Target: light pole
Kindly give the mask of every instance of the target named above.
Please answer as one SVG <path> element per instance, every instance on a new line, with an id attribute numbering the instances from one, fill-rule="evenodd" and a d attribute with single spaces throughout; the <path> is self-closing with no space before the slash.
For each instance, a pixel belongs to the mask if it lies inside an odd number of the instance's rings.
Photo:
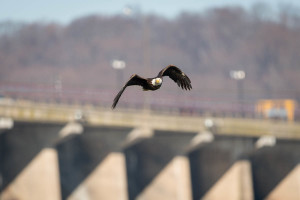
<path id="1" fill-rule="evenodd" d="M 126 62 L 122 60 L 118 60 L 116 59 L 114 60 L 113 60 L 111 64 L 113 69 L 117 70 L 116 71 L 116 77 L 117 87 L 122 87 L 123 83 L 124 76 L 123 75 L 123 70 L 126 66 Z"/>
<path id="2" fill-rule="evenodd" d="M 54 100 L 56 101 L 61 100 L 63 88 L 61 75 L 59 74 L 57 74 L 54 78 L 53 82 L 54 81 L 53 85 L 54 83 Z"/>
<path id="3" fill-rule="evenodd" d="M 231 70 L 230 73 L 230 77 L 234 80 L 236 80 L 237 86 L 237 97 L 239 104 L 239 110 L 243 118 L 245 115 L 243 106 L 244 100 L 244 82 L 243 80 L 245 79 L 246 75 L 245 71 L 241 70 Z"/>

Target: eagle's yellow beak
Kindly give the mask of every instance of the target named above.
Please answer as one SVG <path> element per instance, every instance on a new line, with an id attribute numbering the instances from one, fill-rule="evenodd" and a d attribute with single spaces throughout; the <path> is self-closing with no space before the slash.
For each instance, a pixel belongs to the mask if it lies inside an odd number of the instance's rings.
<path id="1" fill-rule="evenodd" d="M 155 81 L 158 85 L 160 83 L 159 79 L 156 79 Z"/>

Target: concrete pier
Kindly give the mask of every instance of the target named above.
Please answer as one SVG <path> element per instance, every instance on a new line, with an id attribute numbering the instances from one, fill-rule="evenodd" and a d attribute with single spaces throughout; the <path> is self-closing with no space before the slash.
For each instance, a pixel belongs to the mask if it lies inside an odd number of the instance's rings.
<path id="1" fill-rule="evenodd" d="M 204 200 L 217 199 L 244 200 L 253 200 L 253 192 L 251 174 L 251 169 L 249 161 L 245 160 L 242 160 L 235 162 L 225 173 L 206 193 L 202 199 Z"/>
<path id="2" fill-rule="evenodd" d="M 59 183 L 59 179 L 58 164 L 57 155 L 55 150 L 51 148 L 46 148 L 36 155 L 36 156 L 22 171 L 5 189 L 1 195 L 1 199 L 5 200 L 12 199 L 27 199 L 38 200 L 42 199 L 49 200 L 59 200 L 61 199 Z"/>
<path id="3" fill-rule="evenodd" d="M 127 171 L 128 185 L 129 199 L 191 199 L 191 194 L 189 186 L 190 182 L 188 172 L 189 165 L 186 159 L 182 158 L 191 140 L 196 133 L 180 133 L 173 136 L 173 132 L 163 131 L 155 131 L 154 136 L 150 138 L 143 139 L 125 149 Z"/>
<path id="4" fill-rule="evenodd" d="M 83 133 L 79 135 L 71 135 L 61 141 L 56 147 L 58 152 L 60 176 L 60 183 L 63 199 L 78 199 L 80 197 L 84 197 L 88 199 L 102 199 L 103 196 L 106 199 L 113 199 L 118 196 L 126 199 L 127 194 L 126 187 L 125 160 L 123 155 L 121 152 L 121 147 L 128 134 L 132 129 L 128 128 L 112 127 L 84 127 Z"/>
<path id="5" fill-rule="evenodd" d="M 125 162 L 124 154 L 115 152 L 113 153 L 109 153 L 104 159 L 74 190 L 67 199 L 71 200 L 84 199 L 113 199 L 126 200 L 128 199 L 127 188 Z"/>
<path id="6" fill-rule="evenodd" d="M 254 137 L 247 137 L 225 136 L 216 136 L 212 143 L 205 143 L 192 151 L 189 154 L 192 178 L 193 199 L 199 199 L 207 197 L 213 196 L 214 187 L 217 187 L 217 182 L 224 179 L 226 183 L 227 177 L 226 173 L 231 173 L 230 171 L 234 172 L 231 174 L 236 174 L 236 170 L 240 168 L 249 170 L 241 170 L 245 172 L 238 177 L 248 177 L 251 173 L 250 168 L 244 166 L 247 164 L 237 164 L 240 163 L 244 163 L 240 160 L 244 160 L 248 153 L 254 149 L 255 139 Z M 251 186 L 251 181 L 249 181 L 247 186 L 243 186 L 240 188 L 246 188 L 251 191 L 237 191 L 234 193 L 238 193 L 244 192 L 248 193 L 252 191 Z M 229 184 L 227 190 L 234 190 L 236 189 L 234 184 Z M 236 195 L 232 193 L 228 193 L 228 195 L 233 195 L 228 199 L 236 199 Z M 214 199 L 219 199 L 217 198 L 211 198 Z M 243 181 L 241 183 L 245 183 Z"/>
<path id="7" fill-rule="evenodd" d="M 54 199 L 52 200 L 60 199 L 60 192 L 58 170 L 58 163 L 56 151 L 51 147 L 58 139 L 58 132 L 63 126 L 62 124 L 40 123 L 17 123 L 14 124 L 13 129 L 2 131 L 0 138 L 0 162 L 0 166 L 2 179 L 1 192 L 0 196 L 3 200 L 15 198 L 18 199 L 30 199 L 34 200 L 43 199 Z"/>
<path id="8" fill-rule="evenodd" d="M 275 146 L 269 146 L 263 147 L 254 152 L 250 157 L 251 162 L 252 166 L 253 183 L 254 189 L 255 199 L 290 199 L 287 197 L 299 197 L 299 177 L 297 178 L 298 171 L 298 167 L 300 160 L 300 140 L 292 140 L 278 139 Z M 292 184 L 292 187 L 288 187 L 286 186 Z M 286 198 L 279 198 L 284 196 Z"/>
<path id="9" fill-rule="evenodd" d="M 300 199 L 300 164 L 298 164 L 279 184 L 273 189 L 267 197 L 266 199 L 272 200 L 291 199 Z"/>

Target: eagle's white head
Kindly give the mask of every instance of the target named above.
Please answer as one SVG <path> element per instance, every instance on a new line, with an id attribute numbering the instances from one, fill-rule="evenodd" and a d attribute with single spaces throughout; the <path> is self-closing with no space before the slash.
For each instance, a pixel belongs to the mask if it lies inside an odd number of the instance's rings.
<path id="1" fill-rule="evenodd" d="M 162 84 L 162 79 L 160 78 L 154 78 L 156 79 L 152 79 L 151 83 L 153 84 L 151 85 L 157 86 Z"/>

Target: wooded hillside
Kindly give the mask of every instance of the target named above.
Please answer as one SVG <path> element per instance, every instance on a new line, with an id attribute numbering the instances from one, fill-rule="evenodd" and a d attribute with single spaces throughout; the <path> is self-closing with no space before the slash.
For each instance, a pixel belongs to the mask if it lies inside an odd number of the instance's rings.
<path id="1" fill-rule="evenodd" d="M 106 16 L 96 15 L 80 18 L 67 25 L 41 22 L 21 25 L 12 31 L 7 30 L 1 33 L 0 40 L 0 84 L 51 85 L 59 79 L 62 88 L 67 90 L 67 88 L 94 89 L 101 91 L 109 91 L 108 99 L 112 98 L 119 89 L 116 72 L 111 66 L 111 62 L 115 59 L 124 60 L 127 66 L 123 71 L 123 81 L 127 80 L 133 72 L 145 77 L 154 77 L 165 65 L 174 64 L 178 66 L 192 78 L 193 92 L 183 94 L 171 80 L 165 80 L 164 85 L 156 95 L 160 96 L 169 95 L 174 95 L 178 98 L 188 98 L 199 97 L 203 99 L 214 99 L 220 101 L 236 101 L 236 82 L 229 77 L 230 70 L 243 70 L 247 73 L 244 82 L 244 93 L 246 101 L 250 103 L 262 98 L 294 98 L 300 101 L 300 16 L 287 12 L 282 12 L 278 15 L 276 20 L 266 19 L 258 12 L 246 11 L 240 8 L 218 8 L 202 13 L 183 13 L 174 19 L 168 19 L 155 15 L 124 17 L 126 16 Z M 138 93 L 133 89 L 128 92 L 132 94 Z"/>

